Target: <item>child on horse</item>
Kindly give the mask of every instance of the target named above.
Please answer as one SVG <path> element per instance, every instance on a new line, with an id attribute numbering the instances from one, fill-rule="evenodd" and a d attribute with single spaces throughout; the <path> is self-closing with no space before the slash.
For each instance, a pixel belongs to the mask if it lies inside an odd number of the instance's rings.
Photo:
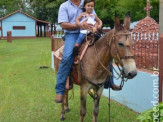
<path id="1" fill-rule="evenodd" d="M 76 19 L 76 24 L 80 27 L 82 22 L 86 20 L 86 22 L 91 24 L 93 25 L 91 29 L 85 30 L 86 29 L 81 29 L 80 32 L 79 36 L 75 44 L 75 46 L 73 50 L 74 54 L 76 55 L 78 54 L 78 50 L 83 40 L 85 39 L 86 35 L 87 34 L 91 32 L 93 33 L 97 32 L 98 29 L 101 29 L 102 25 L 102 21 L 94 14 L 93 15 L 93 11 L 95 6 L 95 1 L 93 0 L 85 0 L 84 2 L 83 13 L 80 14 Z"/>

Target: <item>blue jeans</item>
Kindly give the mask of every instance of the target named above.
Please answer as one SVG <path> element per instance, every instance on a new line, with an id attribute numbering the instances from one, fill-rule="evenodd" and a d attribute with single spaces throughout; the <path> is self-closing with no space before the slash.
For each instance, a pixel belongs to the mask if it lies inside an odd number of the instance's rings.
<path id="1" fill-rule="evenodd" d="M 65 38 L 65 44 L 63 56 L 61 62 L 60 62 L 58 71 L 57 76 L 57 83 L 55 88 L 56 94 L 64 95 L 65 89 L 66 80 L 69 73 L 73 64 L 74 58 L 73 53 L 73 49 L 77 39 L 79 35 L 79 33 L 66 33 Z"/>
<path id="2" fill-rule="evenodd" d="M 80 33 L 76 42 L 77 44 L 81 44 L 85 38 L 86 36 L 86 34 Z"/>
<path id="3" fill-rule="evenodd" d="M 109 76 L 109 74 L 104 85 L 104 87 L 105 89 L 112 88 L 113 84 L 114 86 L 114 81 L 113 76 Z M 111 60 L 110 65 L 110 71 L 114 76 L 113 72 L 114 74 L 113 69 L 113 65 Z"/>

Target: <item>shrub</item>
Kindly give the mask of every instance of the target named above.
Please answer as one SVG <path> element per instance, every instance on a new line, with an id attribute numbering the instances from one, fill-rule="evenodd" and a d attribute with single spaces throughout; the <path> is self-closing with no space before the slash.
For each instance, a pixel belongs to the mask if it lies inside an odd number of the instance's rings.
<path id="1" fill-rule="evenodd" d="M 159 105 L 152 108 L 143 112 L 139 115 L 138 115 L 137 119 L 141 121 L 142 122 L 163 122 L 163 102 L 159 104 Z M 155 116 L 160 115 L 157 117 Z"/>

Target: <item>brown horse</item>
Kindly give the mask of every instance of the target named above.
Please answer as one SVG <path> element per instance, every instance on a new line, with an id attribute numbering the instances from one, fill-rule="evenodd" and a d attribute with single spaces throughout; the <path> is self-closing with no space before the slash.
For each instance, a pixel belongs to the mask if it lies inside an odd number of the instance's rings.
<path id="1" fill-rule="evenodd" d="M 100 99 L 108 73 L 109 70 L 107 70 L 110 65 L 110 63 L 113 59 L 118 62 L 122 69 L 122 74 L 121 72 L 122 77 L 124 77 L 128 79 L 130 79 L 136 76 L 137 74 L 136 66 L 132 50 L 132 42 L 130 36 L 129 30 L 130 24 L 130 13 L 128 12 L 125 17 L 124 20 L 124 26 L 121 25 L 117 15 L 115 15 L 115 27 L 104 35 L 97 41 L 91 46 L 87 49 L 87 51 L 77 67 L 78 71 L 78 79 L 80 83 L 80 98 L 81 102 L 80 115 L 80 121 L 82 122 L 84 121 L 84 117 L 86 113 L 86 97 L 89 90 L 92 89 L 94 90 L 94 101 L 93 118 L 93 122 L 97 122 L 97 119 L 99 107 L 99 103 Z M 64 97 L 64 101 L 62 104 L 62 111 L 61 120 L 64 120 L 65 116 L 65 111 L 69 111 L 68 104 L 68 91 L 66 91 Z M 55 66 L 57 70 L 60 61 L 59 60 L 55 58 Z"/>

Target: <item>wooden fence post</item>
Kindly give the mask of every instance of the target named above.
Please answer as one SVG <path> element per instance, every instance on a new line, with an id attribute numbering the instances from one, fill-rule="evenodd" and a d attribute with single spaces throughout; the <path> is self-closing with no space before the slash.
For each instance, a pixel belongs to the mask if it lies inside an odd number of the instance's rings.
<path id="1" fill-rule="evenodd" d="M 163 88 L 163 33 L 161 33 L 159 43 L 159 102 L 162 102 L 162 97 L 163 93 L 162 95 L 163 90 L 162 92 Z"/>
<path id="2" fill-rule="evenodd" d="M 52 34 L 51 37 L 51 51 L 54 51 L 55 49 L 55 43 L 54 34 Z"/>
<path id="3" fill-rule="evenodd" d="M 7 31 L 7 42 L 10 42 L 11 44 L 12 40 L 12 32 L 11 31 Z"/>
<path id="4" fill-rule="evenodd" d="M 55 43 L 54 34 L 52 34 L 51 37 L 51 66 L 54 70 L 55 69 L 54 62 L 54 55 L 53 55 L 55 48 Z"/>

